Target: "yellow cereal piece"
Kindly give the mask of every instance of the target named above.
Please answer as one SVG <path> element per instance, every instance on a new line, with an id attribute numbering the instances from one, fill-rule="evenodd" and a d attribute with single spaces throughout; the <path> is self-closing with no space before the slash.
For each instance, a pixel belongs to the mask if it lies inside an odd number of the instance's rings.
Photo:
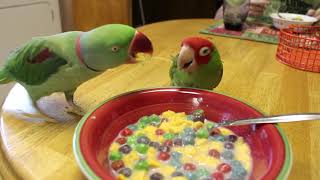
<path id="1" fill-rule="evenodd" d="M 193 161 L 193 157 L 192 156 L 184 155 L 181 157 L 181 163 L 185 164 L 186 163 L 192 162 Z"/>
<path id="2" fill-rule="evenodd" d="M 192 127 L 195 128 L 199 129 L 200 128 L 204 125 L 203 124 L 201 121 L 196 121 L 198 122 L 193 123 Z"/>
<path id="3" fill-rule="evenodd" d="M 117 176 L 117 180 L 127 180 L 128 178 L 121 174 Z"/>
<path id="4" fill-rule="evenodd" d="M 215 149 L 219 151 L 220 152 L 222 152 L 224 147 L 223 148 L 223 143 L 221 142 L 213 141 L 209 141 L 208 144 L 208 150 L 211 149 Z"/>
<path id="5" fill-rule="evenodd" d="M 234 151 L 235 159 L 241 162 L 241 163 L 247 171 L 250 171 L 252 167 L 251 167 L 252 165 L 249 146 L 247 144 L 239 142 L 236 142 Z"/>
<path id="6" fill-rule="evenodd" d="M 163 136 L 158 136 L 157 138 L 157 142 L 161 143 L 160 144 L 164 142 L 165 140 Z"/>
<path id="7" fill-rule="evenodd" d="M 176 114 L 175 112 L 168 110 L 170 111 L 166 111 L 161 114 L 161 116 L 168 119 Z"/>
<path id="8" fill-rule="evenodd" d="M 163 122 L 160 126 L 161 127 L 158 127 L 166 132 L 170 131 L 169 130 L 169 126 L 171 125 L 167 122 Z"/>
<path id="9" fill-rule="evenodd" d="M 175 168 L 171 166 L 167 165 L 162 165 L 164 166 L 160 166 L 159 169 L 161 173 L 165 176 L 171 177 L 170 176 L 175 170 Z"/>
<path id="10" fill-rule="evenodd" d="M 147 177 L 147 172 L 143 170 L 134 170 L 131 176 L 131 179 L 138 180 L 143 180 L 149 177 Z"/>
<path id="11" fill-rule="evenodd" d="M 155 132 L 157 128 L 153 126 L 148 125 L 148 126 L 144 128 L 144 132 L 148 134 L 155 134 Z"/>
<path id="12" fill-rule="evenodd" d="M 196 148 L 195 147 L 191 145 L 186 145 L 188 146 L 185 146 L 184 154 L 192 156 L 195 154 L 196 154 Z"/>
<path id="13" fill-rule="evenodd" d="M 139 161 L 139 156 L 137 152 L 132 150 L 130 153 L 122 157 L 124 158 L 122 159 L 125 165 L 131 168 L 132 168 L 134 164 L 133 162 L 137 161 L 138 159 Z"/>
<path id="14" fill-rule="evenodd" d="M 159 167 L 161 164 L 160 163 L 156 158 L 157 152 L 155 148 L 151 147 L 149 147 L 149 148 L 146 155 L 147 156 L 147 160 L 148 164 L 152 167 Z"/>
<path id="15" fill-rule="evenodd" d="M 149 147 L 146 155 L 148 159 L 149 158 L 153 158 L 156 157 L 156 153 L 157 153 L 156 149 L 153 147 Z"/>
<path id="16" fill-rule="evenodd" d="M 195 146 L 200 146 L 200 145 L 208 143 L 208 140 L 206 139 L 200 138 L 202 139 L 196 138 L 195 142 Z"/>
<path id="17" fill-rule="evenodd" d="M 161 166 L 160 162 L 158 160 L 154 158 L 148 158 L 147 160 L 148 164 L 152 167 L 157 167 Z"/>
<path id="18" fill-rule="evenodd" d="M 223 136 L 234 134 L 233 132 L 232 134 L 232 131 L 226 128 L 219 128 L 220 131 L 222 135 L 225 135 Z"/>
<path id="19" fill-rule="evenodd" d="M 198 164 L 200 165 L 207 166 L 215 167 L 222 162 L 218 159 L 213 157 L 211 157 L 206 154 L 202 154 L 202 153 L 200 154 L 195 155 L 197 156 L 193 156 L 193 160 Z"/>
<path id="20" fill-rule="evenodd" d="M 160 128 L 166 131 L 166 132 L 175 133 L 180 133 L 184 128 L 192 126 L 192 124 L 193 122 L 187 120 L 181 119 L 175 119 L 175 120 L 167 122 L 163 122 L 160 126 Z"/>
<path id="21" fill-rule="evenodd" d="M 187 178 L 182 176 L 177 176 L 179 177 L 174 177 L 170 180 L 187 180 Z"/>
<path id="22" fill-rule="evenodd" d="M 133 135 L 139 136 L 137 135 L 142 134 L 144 133 L 144 129 L 139 129 L 135 131 L 134 130 Z"/>
<path id="23" fill-rule="evenodd" d="M 118 151 L 118 150 L 120 146 L 118 143 L 115 142 L 111 144 L 109 152 L 114 151 Z"/>

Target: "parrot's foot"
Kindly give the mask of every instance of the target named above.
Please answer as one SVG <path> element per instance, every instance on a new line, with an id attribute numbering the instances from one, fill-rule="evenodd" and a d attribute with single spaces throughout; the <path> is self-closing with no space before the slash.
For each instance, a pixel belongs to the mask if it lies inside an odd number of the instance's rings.
<path id="1" fill-rule="evenodd" d="M 76 114 L 74 115 L 84 116 L 85 112 L 83 109 L 77 106 L 73 105 L 69 106 L 66 106 L 65 108 L 67 113 Z"/>
<path id="2" fill-rule="evenodd" d="M 74 115 L 84 116 L 85 112 L 82 108 L 78 106 L 74 103 L 73 98 L 74 96 L 73 95 L 75 90 L 72 91 L 66 92 L 65 91 L 65 96 L 67 101 L 69 105 L 70 106 L 65 107 L 67 113 L 76 114 Z"/>

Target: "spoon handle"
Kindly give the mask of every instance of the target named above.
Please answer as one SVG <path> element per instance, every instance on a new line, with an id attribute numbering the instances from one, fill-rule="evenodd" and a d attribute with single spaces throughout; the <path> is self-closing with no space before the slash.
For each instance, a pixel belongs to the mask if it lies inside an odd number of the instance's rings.
<path id="1" fill-rule="evenodd" d="M 245 125 L 252 124 L 271 123 L 275 123 L 294 122 L 298 121 L 315 120 L 320 120 L 320 113 L 308 113 L 304 114 L 292 114 L 275 116 L 265 117 L 251 119 L 247 119 L 234 121 L 226 121 L 221 123 L 221 126 L 232 126 Z"/>

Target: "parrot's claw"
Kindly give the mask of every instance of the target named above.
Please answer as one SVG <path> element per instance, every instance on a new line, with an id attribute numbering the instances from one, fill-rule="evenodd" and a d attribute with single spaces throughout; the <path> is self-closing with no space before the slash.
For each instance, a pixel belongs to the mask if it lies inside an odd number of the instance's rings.
<path id="1" fill-rule="evenodd" d="M 76 114 L 74 115 L 84 116 L 85 112 L 86 111 L 82 110 L 83 109 L 77 106 L 66 106 L 65 108 L 67 113 Z"/>

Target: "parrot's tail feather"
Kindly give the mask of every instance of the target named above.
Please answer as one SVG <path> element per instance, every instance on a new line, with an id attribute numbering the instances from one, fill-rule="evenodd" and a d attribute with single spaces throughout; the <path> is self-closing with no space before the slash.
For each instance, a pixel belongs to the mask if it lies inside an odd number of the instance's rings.
<path id="1" fill-rule="evenodd" d="M 0 70 L 0 84 L 6 84 L 13 81 L 9 76 L 7 72 L 8 71 L 3 70 Z"/>

